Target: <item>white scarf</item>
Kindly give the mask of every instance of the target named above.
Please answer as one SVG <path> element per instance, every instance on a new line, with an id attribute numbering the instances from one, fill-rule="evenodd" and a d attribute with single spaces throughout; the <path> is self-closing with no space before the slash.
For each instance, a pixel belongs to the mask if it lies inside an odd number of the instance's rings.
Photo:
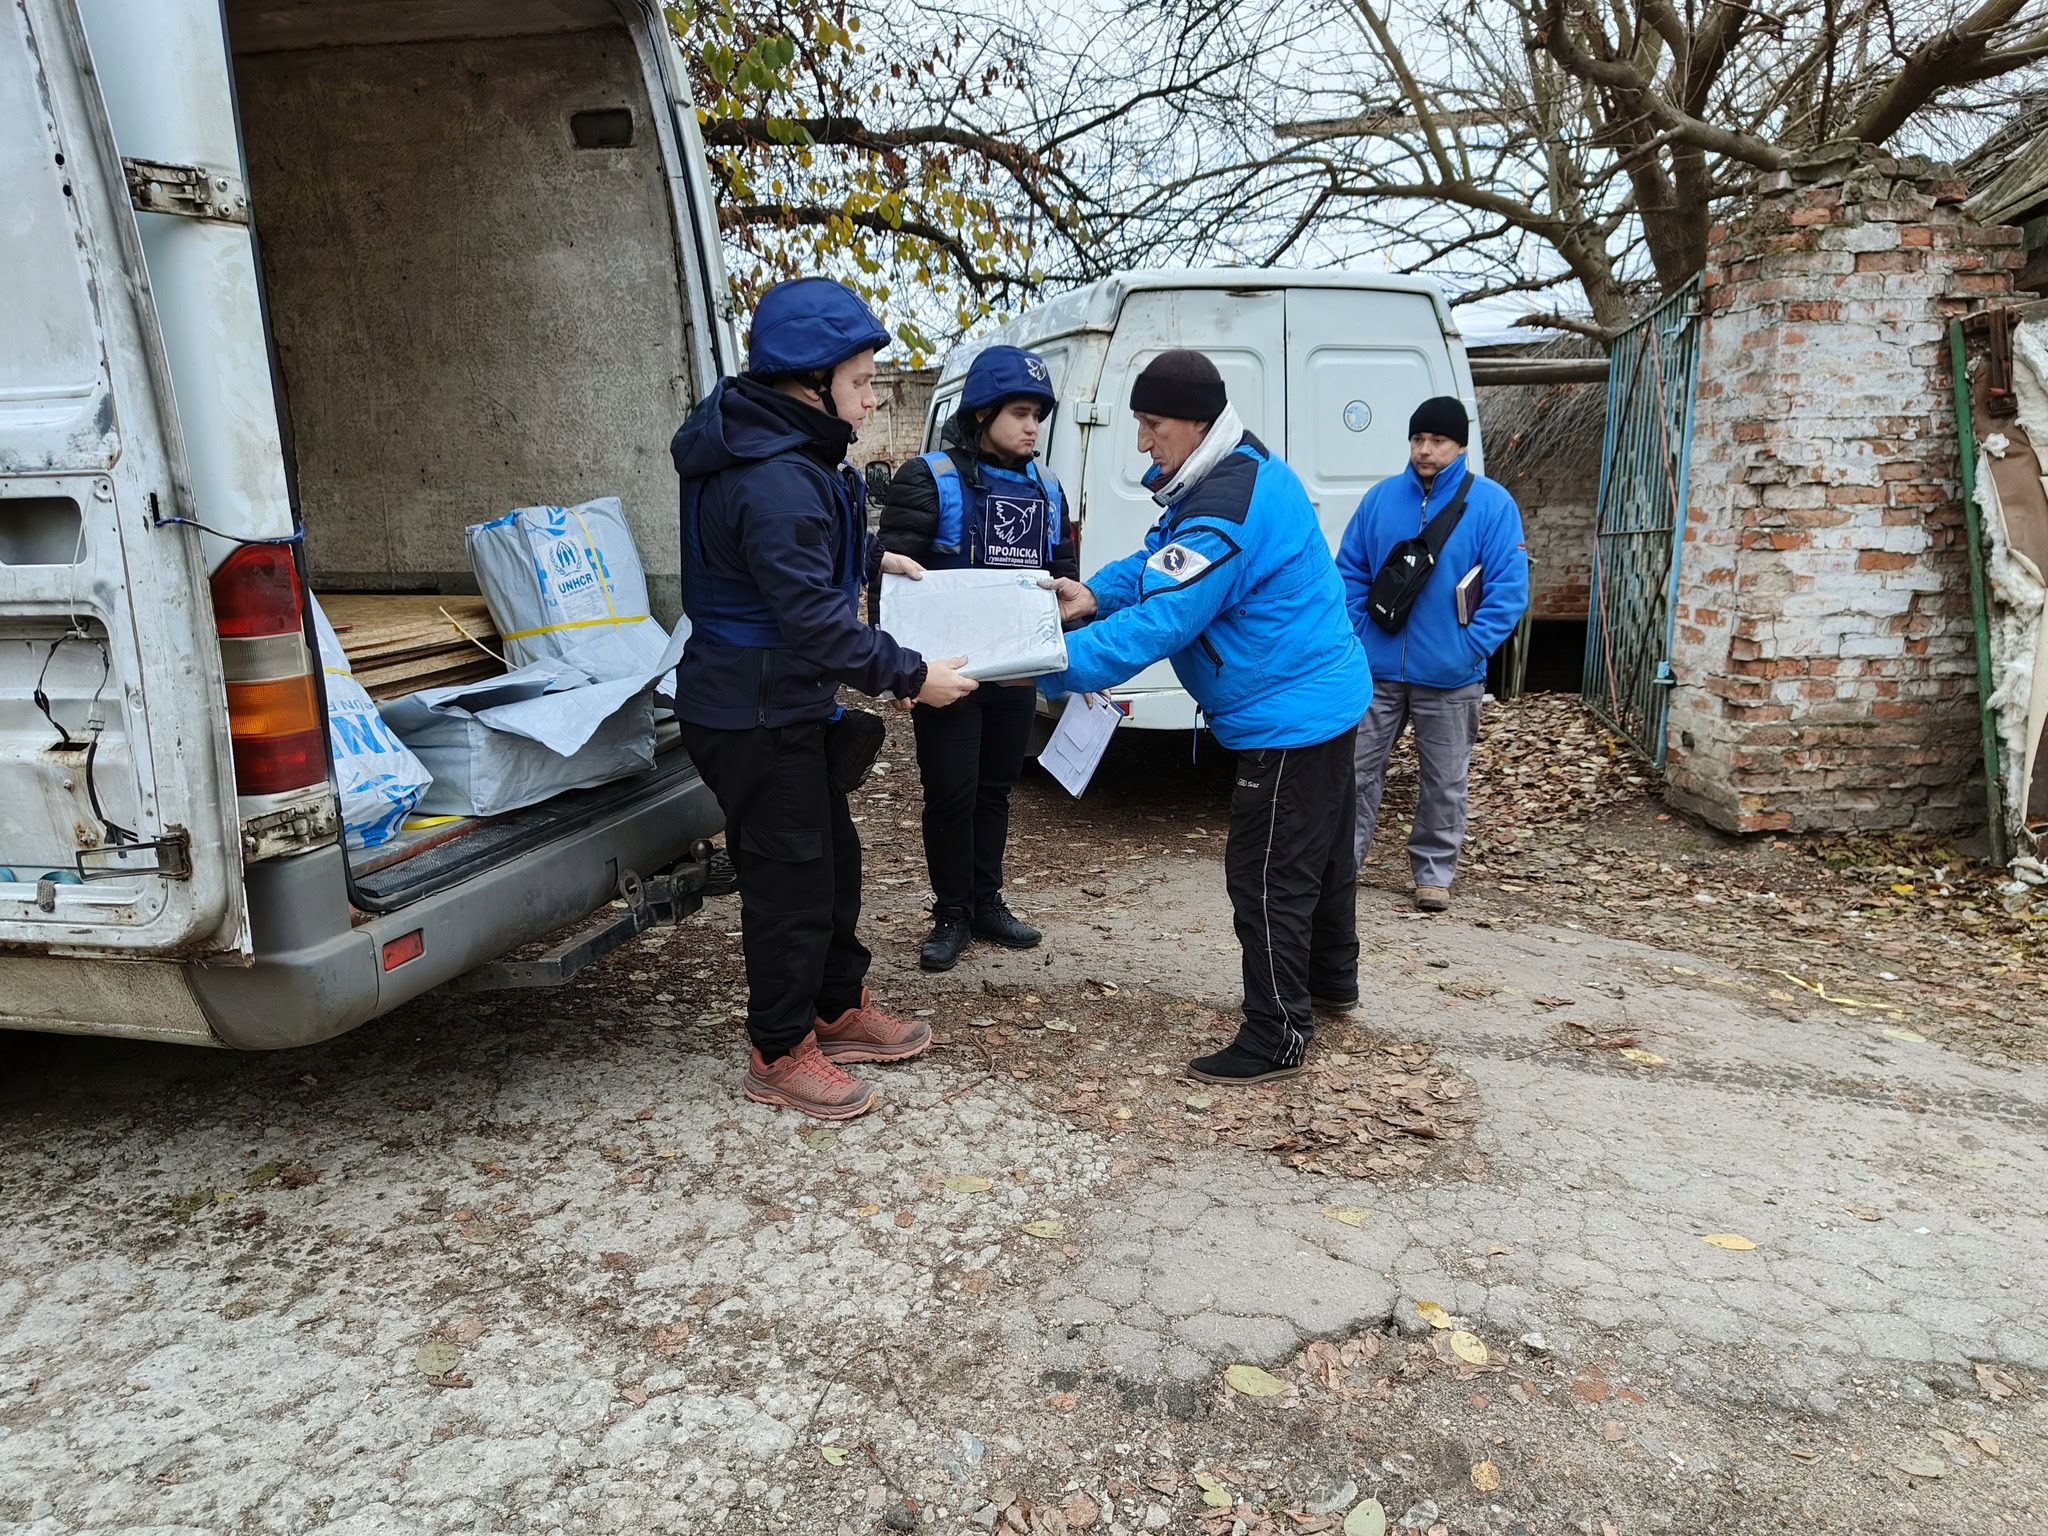
<path id="1" fill-rule="evenodd" d="M 1226 403 L 1223 412 L 1212 424 L 1206 436 L 1180 468 L 1160 483 L 1152 492 L 1153 500 L 1162 507 L 1168 507 L 1189 493 L 1230 453 L 1241 443 L 1245 429 L 1233 406 Z"/>

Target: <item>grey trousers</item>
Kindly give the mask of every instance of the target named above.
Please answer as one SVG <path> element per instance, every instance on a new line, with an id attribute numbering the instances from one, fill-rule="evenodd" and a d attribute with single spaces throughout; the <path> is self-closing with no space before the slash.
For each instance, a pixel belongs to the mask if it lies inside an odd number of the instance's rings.
<path id="1" fill-rule="evenodd" d="M 1412 723 L 1419 766 L 1418 806 L 1407 846 L 1415 885 L 1448 888 L 1452 883 L 1468 817 L 1468 768 L 1479 728 L 1484 681 L 1449 690 L 1375 679 L 1372 705 L 1356 732 L 1355 761 L 1357 793 L 1356 849 L 1361 867 L 1373 839 L 1391 753 L 1404 728 Z"/>

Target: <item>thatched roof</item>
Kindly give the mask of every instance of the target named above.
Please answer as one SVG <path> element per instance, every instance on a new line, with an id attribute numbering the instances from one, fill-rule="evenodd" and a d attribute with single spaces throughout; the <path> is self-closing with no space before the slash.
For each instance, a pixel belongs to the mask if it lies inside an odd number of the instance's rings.
<path id="1" fill-rule="evenodd" d="M 1603 443 L 1607 400 L 1606 383 L 1490 386 L 1481 393 L 1480 406 L 1488 475 L 1514 491 L 1517 482 L 1561 470 L 1584 478 L 1589 500 L 1597 484 Z M 1532 357 L 1582 357 L 1602 355 L 1602 346 L 1588 338 L 1567 335 L 1518 349 L 1516 355 Z"/>

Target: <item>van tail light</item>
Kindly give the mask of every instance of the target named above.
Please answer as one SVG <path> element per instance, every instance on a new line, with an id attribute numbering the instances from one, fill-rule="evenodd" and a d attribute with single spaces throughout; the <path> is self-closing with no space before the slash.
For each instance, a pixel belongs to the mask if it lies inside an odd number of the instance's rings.
<path id="1" fill-rule="evenodd" d="M 326 782 L 327 749 L 303 626 L 303 594 L 289 544 L 253 544 L 240 547 L 215 572 L 210 583 L 226 683 L 237 793 L 246 796 L 278 794 Z"/>

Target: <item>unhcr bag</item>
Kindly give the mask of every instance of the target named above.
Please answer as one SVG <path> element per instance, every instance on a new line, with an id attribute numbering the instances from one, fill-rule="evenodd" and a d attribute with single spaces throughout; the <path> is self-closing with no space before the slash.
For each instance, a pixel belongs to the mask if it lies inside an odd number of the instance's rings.
<path id="1" fill-rule="evenodd" d="M 417 756 L 400 740 L 352 673 L 347 656 L 332 625 L 314 600 L 313 613 L 326 694 L 328 744 L 337 784 L 347 847 L 354 849 L 375 848 L 390 839 L 432 784 L 432 775 Z"/>
<path id="2" fill-rule="evenodd" d="M 465 530 L 470 561 L 514 671 L 542 660 L 567 662 L 600 681 L 643 673 L 667 648 L 670 634 L 650 616 L 645 573 L 618 497 L 608 495 L 573 507 L 541 506 L 520 509 Z"/>
<path id="3" fill-rule="evenodd" d="M 1382 562 L 1369 587 L 1366 600 L 1366 612 L 1384 633 L 1399 634 L 1414 604 L 1431 577 L 1443 549 L 1461 518 L 1474 475 L 1468 469 L 1451 501 L 1431 519 L 1418 536 L 1397 542 Z"/>

